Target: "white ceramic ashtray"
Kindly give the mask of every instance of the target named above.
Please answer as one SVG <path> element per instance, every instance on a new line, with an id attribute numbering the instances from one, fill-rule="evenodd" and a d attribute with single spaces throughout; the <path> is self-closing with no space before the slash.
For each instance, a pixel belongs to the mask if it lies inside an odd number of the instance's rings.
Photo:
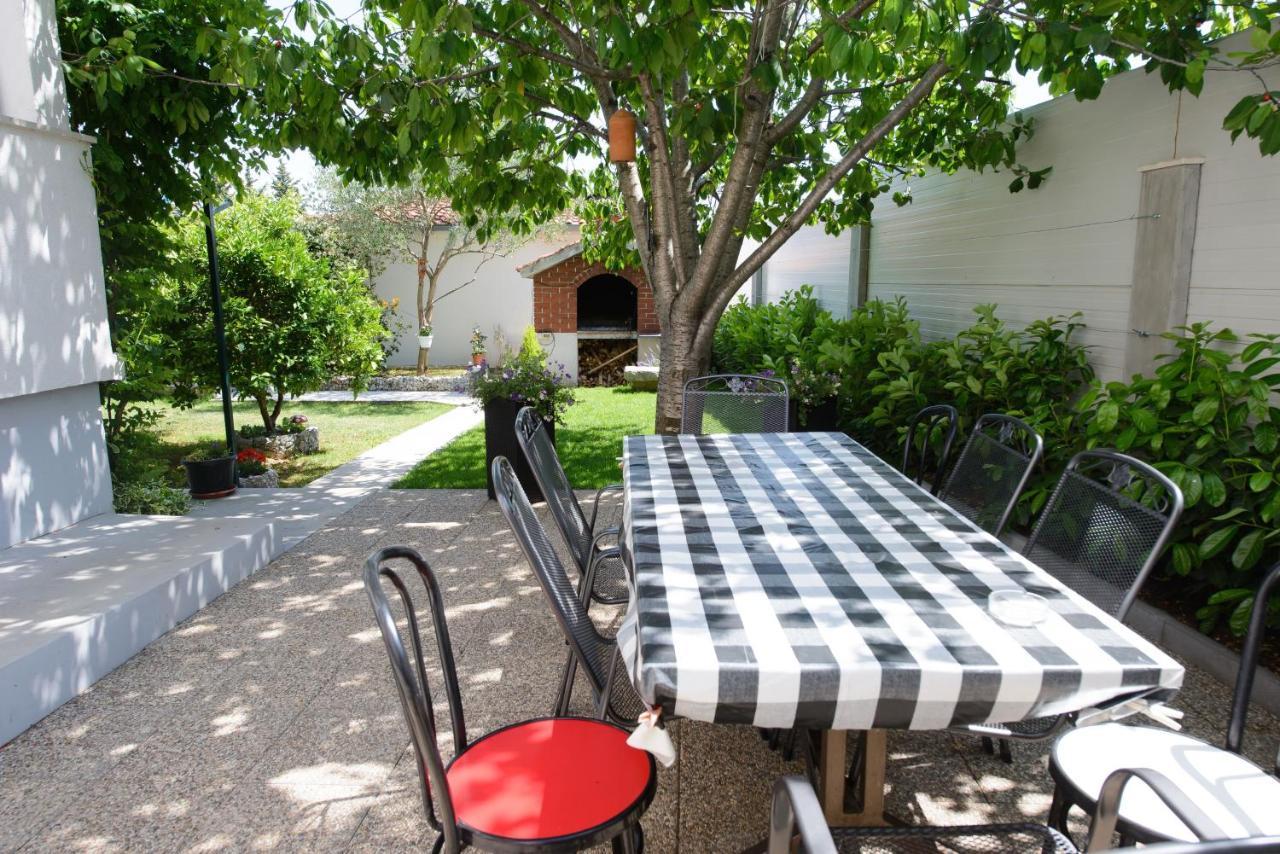
<path id="1" fill-rule="evenodd" d="M 990 614 L 1004 624 L 1019 627 L 1033 626 L 1045 619 L 1049 613 L 1048 602 L 1039 595 L 1019 590 L 1000 590 L 990 594 L 987 607 Z"/>

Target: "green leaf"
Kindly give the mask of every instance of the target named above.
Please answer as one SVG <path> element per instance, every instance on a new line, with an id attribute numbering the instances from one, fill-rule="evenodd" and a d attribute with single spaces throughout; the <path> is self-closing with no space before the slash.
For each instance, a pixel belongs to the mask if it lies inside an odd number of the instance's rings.
<path id="1" fill-rule="evenodd" d="M 1261 453 L 1271 455 L 1280 443 L 1280 433 L 1272 424 L 1264 422 L 1257 425 L 1254 429 L 1254 446 Z"/>
<path id="2" fill-rule="evenodd" d="M 1219 411 L 1219 401 L 1215 399 L 1208 399 L 1202 401 L 1195 406 L 1192 412 L 1192 422 L 1199 426 L 1204 426 L 1210 423 Z"/>
<path id="3" fill-rule="evenodd" d="M 1227 496 L 1227 491 L 1224 483 L 1219 475 L 1213 472 L 1205 472 L 1202 477 L 1203 492 L 1205 501 L 1212 507 L 1220 507 L 1225 503 Z"/>
<path id="4" fill-rule="evenodd" d="M 1225 528 L 1218 529 L 1205 538 L 1200 544 L 1199 551 L 1200 559 L 1205 560 L 1211 558 L 1225 549 L 1240 529 L 1240 525 L 1232 525 Z"/>
<path id="5" fill-rule="evenodd" d="M 1253 473 L 1249 480 L 1249 487 L 1252 492 L 1263 492 L 1273 481 L 1274 477 L 1272 473 L 1268 471 L 1261 471 Z"/>
<path id="6" fill-rule="evenodd" d="M 1128 410 L 1129 418 L 1137 429 L 1144 434 L 1155 432 L 1158 426 L 1158 418 L 1156 414 L 1147 409 L 1139 407 L 1133 407 Z"/>
<path id="7" fill-rule="evenodd" d="M 1232 565 L 1241 570 L 1247 570 L 1256 564 L 1262 555 L 1265 544 L 1263 537 L 1264 532 L 1260 530 L 1254 530 L 1244 536 L 1237 545 L 1232 555 Z"/>
<path id="8" fill-rule="evenodd" d="M 1110 432 L 1117 424 L 1120 412 L 1119 405 L 1113 401 L 1107 401 L 1100 405 L 1095 416 L 1095 425 L 1098 431 L 1105 433 Z"/>

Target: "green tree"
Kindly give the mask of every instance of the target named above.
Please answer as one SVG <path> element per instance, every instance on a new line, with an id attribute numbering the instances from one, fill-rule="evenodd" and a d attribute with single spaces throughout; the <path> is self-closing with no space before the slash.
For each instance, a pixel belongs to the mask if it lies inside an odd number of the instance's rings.
<path id="1" fill-rule="evenodd" d="M 363 390 L 367 379 L 381 367 L 384 331 L 379 303 L 371 295 L 359 270 L 347 267 L 335 269 L 326 261 L 311 256 L 297 224 L 300 212 L 294 196 L 275 199 L 248 193 L 218 217 L 219 259 L 232 383 L 239 397 L 256 401 L 266 430 L 273 433 L 286 397 L 316 390 L 333 374 L 351 375 L 354 390 Z M 173 304 L 171 332 L 175 370 L 175 401 L 187 405 L 217 387 L 219 376 L 213 335 L 202 217 L 194 215 L 183 219 L 176 232 L 175 275 L 161 284 Z"/>
<path id="2" fill-rule="evenodd" d="M 1123 0 L 1075 5 L 1042 0 L 966 3 L 866 0 L 836 5 L 822 0 L 669 0 L 606 4 L 577 0 L 412 0 L 389 7 L 372 2 L 365 6 L 363 84 L 343 102 L 350 133 L 336 146 L 314 145 L 319 155 L 352 174 L 387 176 L 455 157 L 465 168 L 452 190 L 453 205 L 465 214 L 481 209 L 550 209 L 583 194 L 590 257 L 619 262 L 638 256 L 652 286 L 662 331 L 658 429 L 677 429 L 683 380 L 707 369 L 716 322 L 736 291 L 803 224 L 821 221 L 834 231 L 864 220 L 893 177 L 927 168 L 1008 169 L 1015 189 L 1039 185 L 1051 164 L 1021 165 L 1014 147 L 1030 127 L 1009 109 L 1012 71 L 1035 73 L 1055 91 L 1093 99 L 1109 74 L 1128 68 L 1136 55 L 1171 87 L 1198 93 L 1207 73 L 1248 72 L 1262 81 L 1239 130 L 1274 152 L 1280 125 L 1265 79 L 1280 40 L 1263 32 L 1251 57 L 1223 57 L 1210 37 L 1252 23 L 1269 30 L 1274 7 L 1250 2 L 1208 7 L 1199 0 Z M 605 158 L 606 127 L 623 106 L 638 114 L 639 159 L 610 165 Z M 574 166 L 586 161 L 597 165 L 583 175 Z"/>
<path id="3" fill-rule="evenodd" d="M 296 186 L 292 178 L 289 174 L 283 159 L 277 162 L 271 183 L 271 191 L 273 196 L 278 199 L 282 198 L 296 190 Z"/>
<path id="4" fill-rule="evenodd" d="M 663 334 L 657 427 L 671 431 L 678 425 L 682 381 L 707 367 L 716 322 L 735 292 L 802 224 L 821 221 L 834 231 L 864 220 L 893 177 L 922 169 L 1001 168 L 1013 174 L 1012 189 L 1037 187 L 1051 164 L 1021 165 L 1015 148 L 1030 126 L 1009 111 L 1012 71 L 1035 73 L 1056 92 L 1096 98 L 1106 78 L 1140 58 L 1172 88 L 1198 94 L 1208 74 L 1248 74 L 1259 86 L 1226 116 L 1227 131 L 1251 137 L 1268 155 L 1280 148 L 1280 112 L 1269 80 L 1280 46 L 1272 1 L 1210 4 L 1197 0 L 1118 0 L 1066 5 L 1050 0 L 963 3 L 914 0 L 725 0 L 661 0 L 603 4 L 586 0 L 367 0 L 361 14 L 338 20 L 307 0 L 279 12 L 241 1 L 225 11 L 206 1 L 198 11 L 164 9 L 157 30 L 181 18 L 198 38 L 178 61 L 199 60 L 190 78 L 233 102 L 243 130 L 272 148 L 306 147 L 349 179 L 392 184 L 420 171 L 442 175 L 460 168 L 449 197 L 467 225 L 479 224 L 479 212 L 519 211 L 543 221 L 583 197 L 590 257 L 618 262 L 638 259 L 648 273 Z M 148 18 L 132 38 L 118 31 L 101 48 L 79 47 L 77 85 L 126 97 L 132 88 L 178 82 L 170 60 L 147 64 L 168 48 L 156 42 Z M 637 161 L 608 164 L 603 146 L 609 121 L 624 105 L 639 115 Z M 1249 24 L 1258 28 L 1244 56 L 1225 56 L 1211 39 Z M 192 24 L 202 10 L 220 25 Z"/>
<path id="5" fill-rule="evenodd" d="M 476 282 L 486 263 L 513 250 L 519 241 L 509 230 L 501 230 L 483 218 L 475 225 L 468 225 L 453 209 L 446 192 L 448 182 L 429 175 L 415 175 L 401 186 L 367 186 L 343 182 L 329 172 L 320 181 L 316 201 L 320 226 L 319 242 L 333 246 L 332 254 L 351 258 L 362 266 L 371 280 L 392 260 L 413 264 L 416 270 L 415 324 L 419 330 L 432 328 L 438 302 Z M 468 255 L 472 276 L 442 294 L 439 289 L 445 272 L 455 260 Z M 417 372 L 425 375 L 429 364 L 429 347 L 418 347 Z"/>

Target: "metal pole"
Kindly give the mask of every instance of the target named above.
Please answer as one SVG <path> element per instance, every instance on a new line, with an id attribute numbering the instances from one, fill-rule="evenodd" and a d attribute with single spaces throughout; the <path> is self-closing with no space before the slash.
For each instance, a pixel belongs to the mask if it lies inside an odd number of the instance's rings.
<path id="1" fill-rule="evenodd" d="M 226 342 L 222 301 L 218 265 L 216 234 L 214 222 L 215 207 L 207 201 L 203 206 L 206 219 L 205 227 L 209 267 L 211 298 L 213 310 L 215 335 L 219 366 L 225 433 L 228 452 L 233 454 L 235 449 L 233 415 L 229 375 L 229 359 Z"/>

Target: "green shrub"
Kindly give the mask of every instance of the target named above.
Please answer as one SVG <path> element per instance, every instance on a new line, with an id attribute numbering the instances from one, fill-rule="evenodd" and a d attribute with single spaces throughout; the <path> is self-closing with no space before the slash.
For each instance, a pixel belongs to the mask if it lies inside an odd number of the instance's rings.
<path id="1" fill-rule="evenodd" d="M 220 267 L 231 382 L 241 397 L 256 400 L 266 433 L 274 433 L 285 398 L 317 389 L 332 375 L 350 376 L 353 390 L 359 391 L 383 363 L 382 308 L 357 269 L 332 269 L 327 261 L 313 257 L 297 224 L 301 214 L 295 196 L 272 200 L 259 194 L 247 194 L 218 218 Z M 174 403 L 187 406 L 217 387 L 219 375 L 212 326 L 203 218 L 191 215 L 181 222 L 176 233 L 177 261 L 174 274 L 161 282 L 175 307 L 172 335 L 177 373 L 174 383 Z"/>
<path id="2" fill-rule="evenodd" d="M 812 287 L 806 285 L 795 291 L 788 291 L 778 302 L 752 306 L 742 297 L 730 305 L 721 318 L 713 338 L 712 363 L 714 371 L 724 373 L 752 373 L 767 369 L 783 374 L 780 368 L 798 359 L 813 358 L 817 348 L 834 334 L 836 321 L 814 296 Z"/>
<path id="3" fill-rule="evenodd" d="M 128 514 L 163 515 L 185 515 L 190 508 L 190 499 L 186 490 L 169 486 L 160 480 L 150 479 L 135 481 L 124 481 L 116 480 L 113 484 L 114 508 L 117 513 Z"/>
<path id="4" fill-rule="evenodd" d="M 1173 542 L 1167 572 L 1186 579 L 1190 593 L 1207 600 L 1198 613 L 1206 632 L 1225 619 L 1236 634 L 1243 634 L 1262 573 L 1280 557 L 1280 410 L 1273 403 L 1280 388 L 1280 335 L 1250 335 L 1246 346 L 1228 329 L 1213 330 L 1209 324 L 1197 323 L 1165 336 L 1174 342 L 1175 353 L 1165 358 L 1152 377 L 1136 376 L 1130 383 L 1097 384 L 1082 401 L 1088 447 L 1109 446 L 1147 460 L 1176 482 L 1185 494 L 1186 510 Z"/>

